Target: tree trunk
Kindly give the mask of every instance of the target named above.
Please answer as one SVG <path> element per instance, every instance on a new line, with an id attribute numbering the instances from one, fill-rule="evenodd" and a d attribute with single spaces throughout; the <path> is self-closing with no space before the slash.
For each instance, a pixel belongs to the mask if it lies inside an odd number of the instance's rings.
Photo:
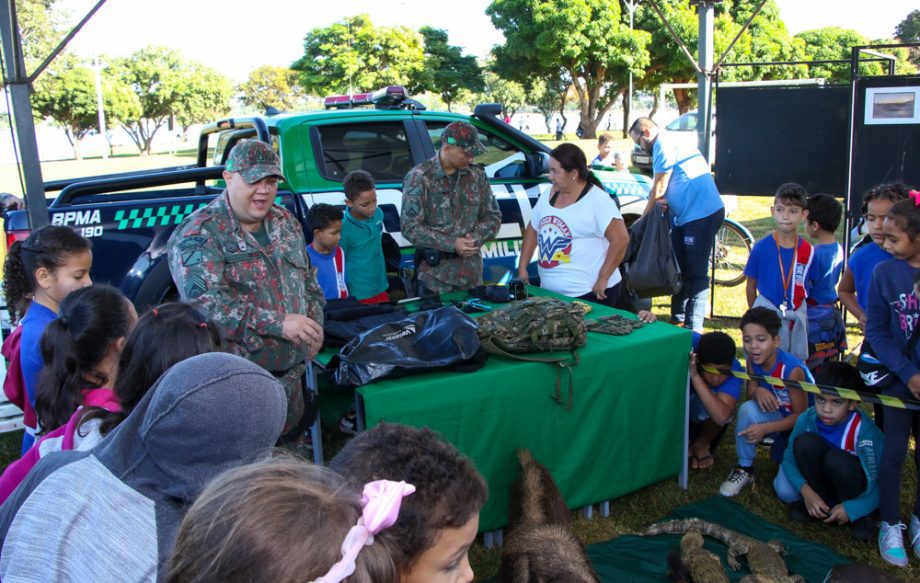
<path id="1" fill-rule="evenodd" d="M 79 137 L 75 137 L 72 143 L 74 154 L 74 159 L 79 161 L 83 160 L 81 147 L 82 139 Z"/>
<path id="2" fill-rule="evenodd" d="M 651 119 L 653 119 L 659 108 L 659 96 L 657 92 L 654 92 L 653 99 L 653 105 L 651 110 L 648 116 Z"/>
<path id="3" fill-rule="evenodd" d="M 628 131 L 629 129 L 629 122 L 631 113 L 628 92 L 623 94 L 622 103 L 623 101 L 623 121 L 622 136 L 624 139 L 629 137 Z"/>
<path id="4" fill-rule="evenodd" d="M 681 115 L 688 112 L 692 103 L 692 99 L 686 89 L 673 89 L 678 108 L 679 114 Z"/>

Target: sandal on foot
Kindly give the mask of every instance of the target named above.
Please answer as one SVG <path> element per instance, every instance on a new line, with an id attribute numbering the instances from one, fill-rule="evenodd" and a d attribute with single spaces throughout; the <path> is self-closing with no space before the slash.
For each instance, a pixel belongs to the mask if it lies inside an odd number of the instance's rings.
<path id="1" fill-rule="evenodd" d="M 703 471 L 711 469 L 714 465 L 714 458 L 710 453 L 701 457 L 695 455 L 691 456 L 692 460 L 691 465 L 691 469 Z"/>

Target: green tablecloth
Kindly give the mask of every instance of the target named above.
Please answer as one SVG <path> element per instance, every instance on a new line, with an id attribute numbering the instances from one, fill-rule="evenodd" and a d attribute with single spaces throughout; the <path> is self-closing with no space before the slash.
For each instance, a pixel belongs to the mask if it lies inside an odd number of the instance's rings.
<path id="1" fill-rule="evenodd" d="M 683 438 L 688 359 L 692 339 L 688 331 L 662 323 L 654 323 L 623 337 L 589 333 L 587 346 L 578 350 L 582 362 L 574 368 L 574 402 L 571 412 L 552 399 L 557 369 L 549 364 L 514 361 L 493 355 L 483 369 L 473 373 L 437 372 L 380 382 L 356 389 L 363 398 L 366 427 L 372 427 L 382 421 L 432 428 L 470 457 L 488 482 L 491 495 L 481 514 L 480 531 L 495 530 L 506 525 L 510 487 L 519 472 L 514 449 L 525 446 L 550 470 L 571 509 L 615 498 L 679 473 L 684 459 Z M 615 313 L 613 309 L 594 304 L 588 318 Z M 563 377 L 563 396 L 567 397 L 567 386 Z M 550 295 L 539 289 L 535 294 Z"/>

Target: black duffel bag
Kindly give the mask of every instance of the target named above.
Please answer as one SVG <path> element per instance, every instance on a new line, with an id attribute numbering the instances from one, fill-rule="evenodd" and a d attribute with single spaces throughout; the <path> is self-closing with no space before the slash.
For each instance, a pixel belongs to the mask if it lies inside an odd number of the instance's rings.
<path id="1" fill-rule="evenodd" d="M 670 218 L 669 213 L 656 204 L 650 212 L 634 222 L 629 228 L 630 240 L 621 268 L 627 291 L 633 297 L 646 298 L 678 294 L 681 287 L 681 274 L 670 236 Z"/>
<path id="2" fill-rule="evenodd" d="M 363 333 L 344 346 L 327 367 L 336 388 L 347 389 L 371 383 L 380 379 L 413 373 L 448 368 L 465 371 L 477 370 L 485 363 L 485 352 L 481 350 L 476 323 L 456 307 L 448 306 L 437 309 L 415 313 L 404 319 L 384 324 Z"/>

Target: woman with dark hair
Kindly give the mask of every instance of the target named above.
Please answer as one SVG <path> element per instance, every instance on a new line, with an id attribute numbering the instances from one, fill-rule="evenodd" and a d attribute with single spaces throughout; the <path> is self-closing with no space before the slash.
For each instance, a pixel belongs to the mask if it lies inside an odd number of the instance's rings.
<path id="1" fill-rule="evenodd" d="M 527 268 L 535 250 L 539 250 L 537 258 L 541 287 L 571 297 L 599 302 L 613 307 L 618 299 L 621 276 L 618 268 L 625 254 L 629 237 L 622 217 L 615 203 L 588 168 L 585 155 L 576 145 L 565 143 L 550 152 L 549 175 L 553 187 L 538 200 L 524 235 L 518 274 L 523 281 L 529 281 Z"/>

